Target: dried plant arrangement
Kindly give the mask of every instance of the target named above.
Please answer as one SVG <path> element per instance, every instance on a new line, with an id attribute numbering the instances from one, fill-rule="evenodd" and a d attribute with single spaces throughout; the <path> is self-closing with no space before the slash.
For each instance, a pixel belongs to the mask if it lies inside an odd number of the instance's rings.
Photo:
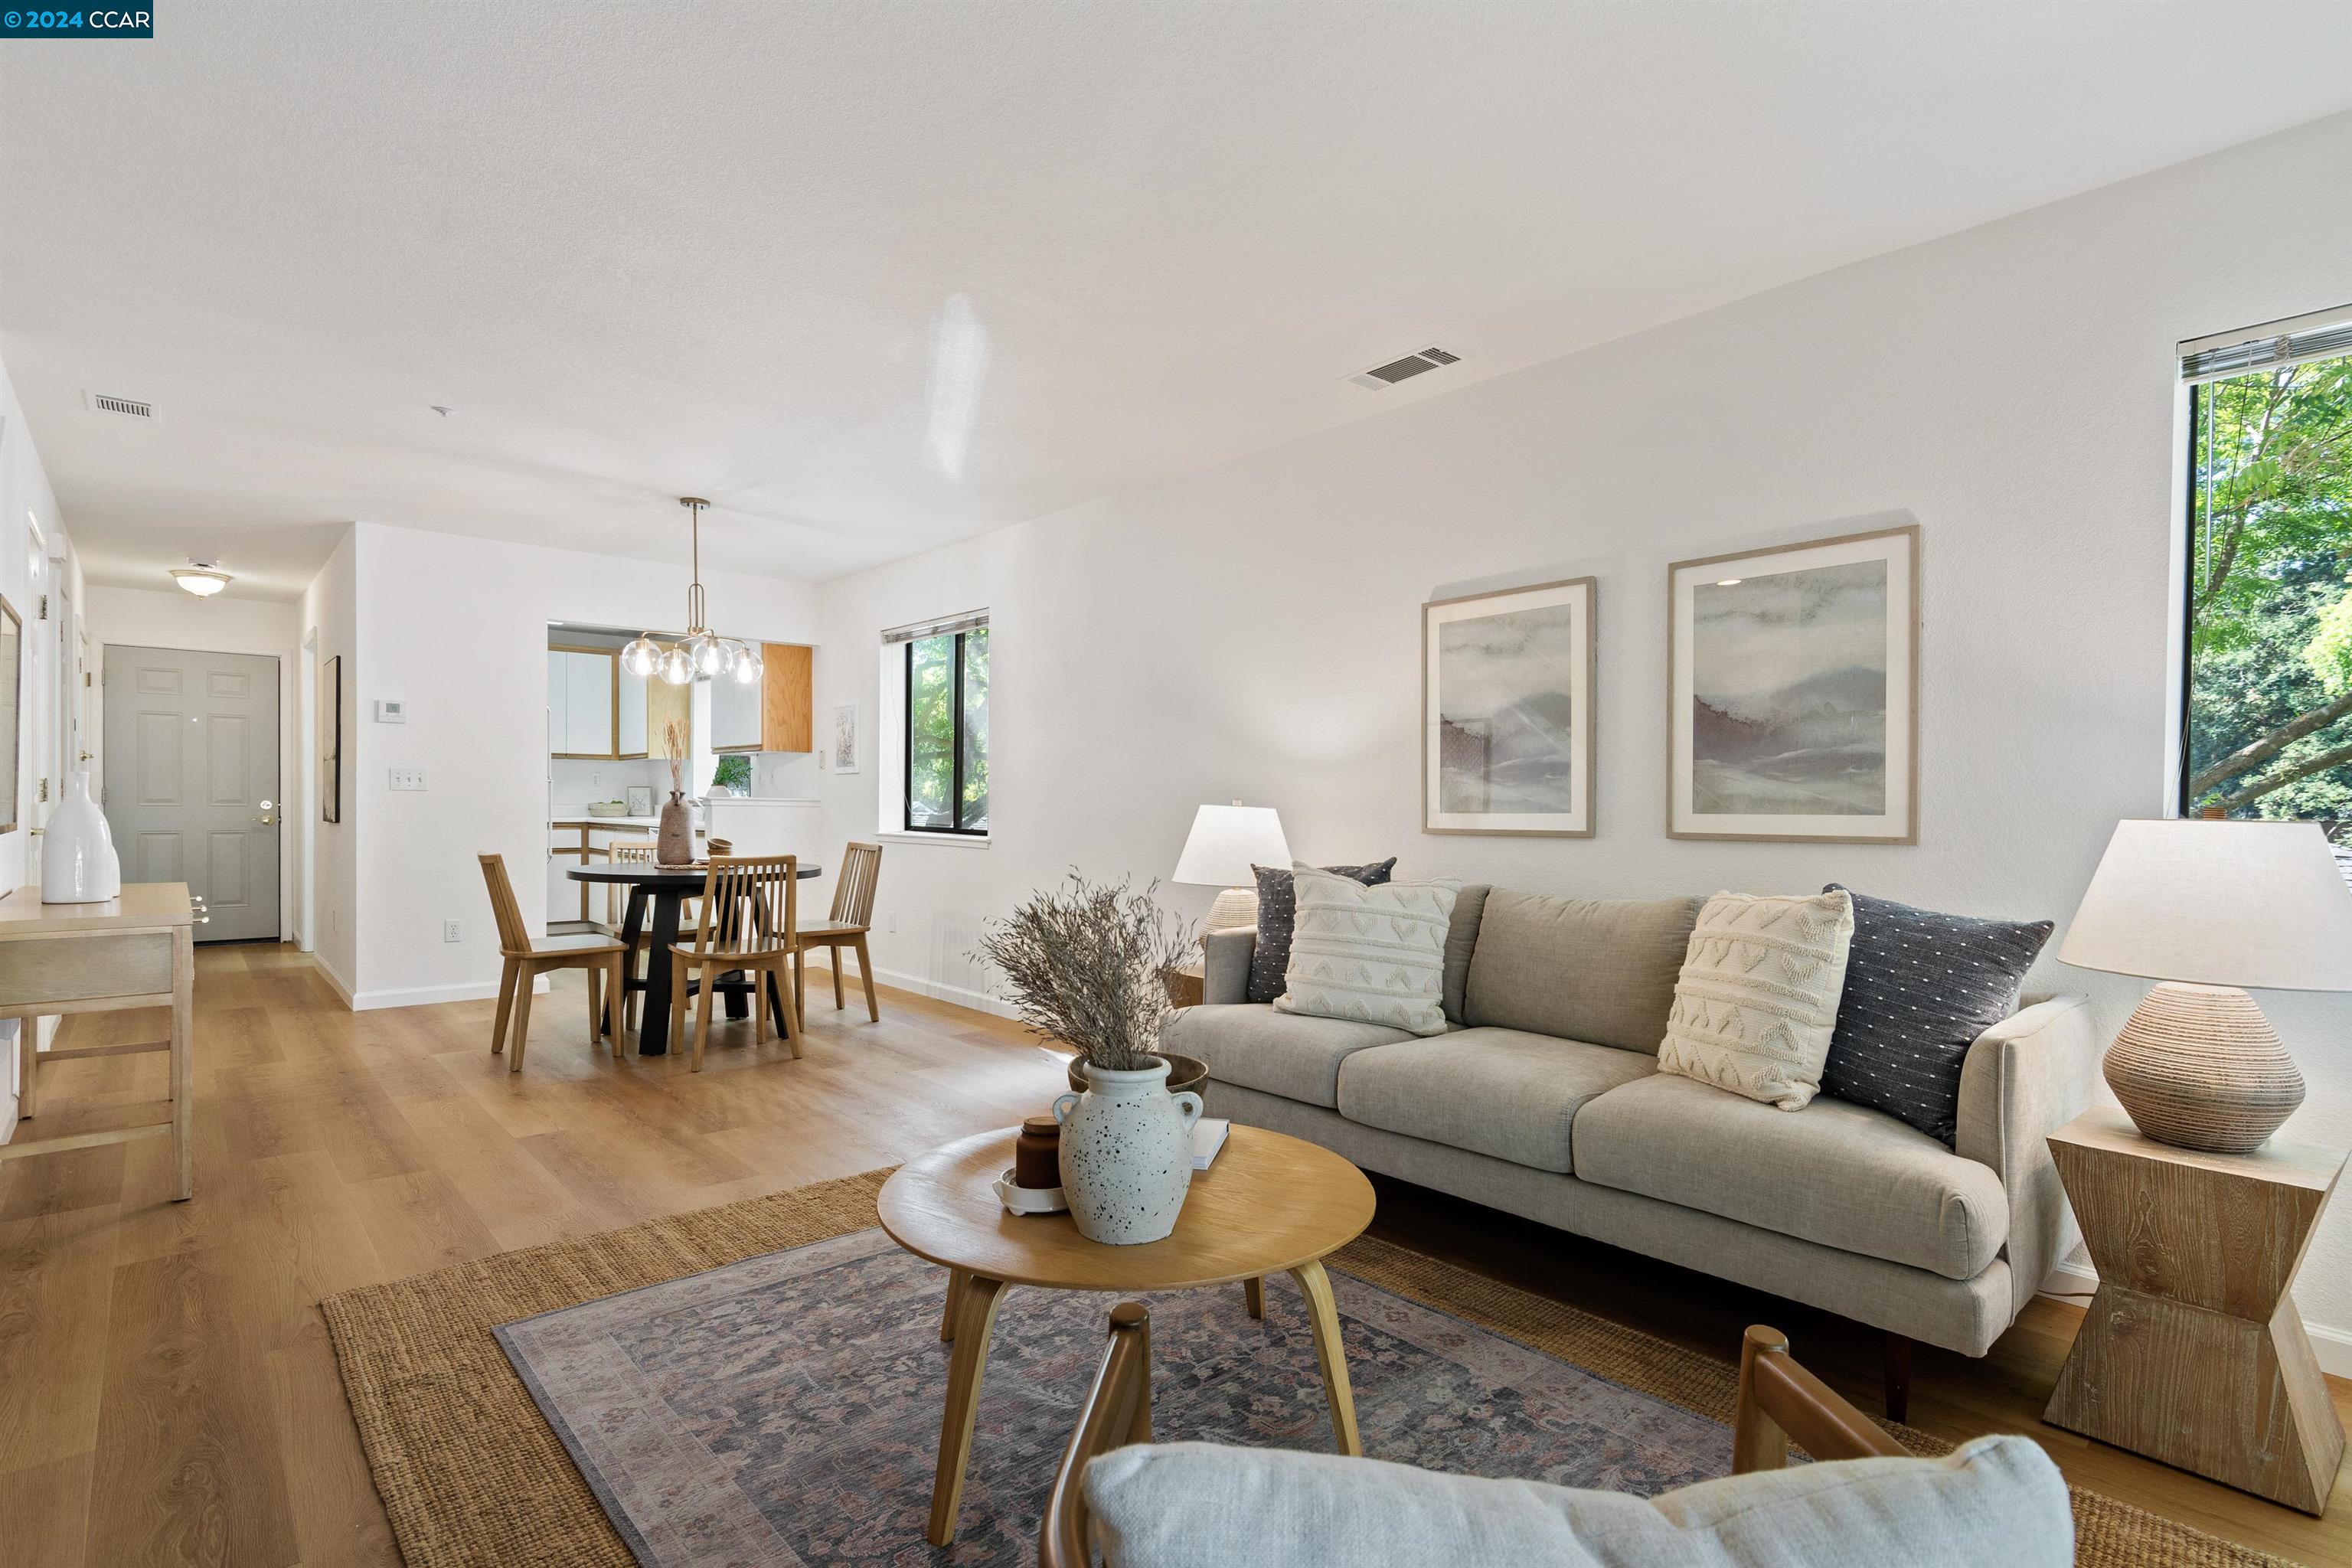
<path id="1" fill-rule="evenodd" d="M 677 720 L 670 719 L 664 721 L 663 734 L 673 793 L 681 795 L 686 788 L 686 763 L 688 752 L 688 735 L 685 728 Z"/>
<path id="2" fill-rule="evenodd" d="M 1065 886 L 1034 893 L 1009 916 L 984 925 L 975 955 L 996 966 L 1018 1017 L 1038 1036 L 1075 1049 L 1089 1065 L 1109 1070 L 1139 1070 L 1151 1065 L 1168 1008 L 1167 975 L 1188 960 L 1197 941 L 1193 926 L 1161 910 L 1153 898 L 1156 881 L 1138 892 L 1125 877 L 1115 884 L 1091 883 L 1074 869 Z"/>

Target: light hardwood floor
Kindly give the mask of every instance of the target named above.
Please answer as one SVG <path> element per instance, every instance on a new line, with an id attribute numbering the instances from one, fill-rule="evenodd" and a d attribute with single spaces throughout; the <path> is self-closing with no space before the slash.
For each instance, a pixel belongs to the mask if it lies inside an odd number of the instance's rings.
<path id="1" fill-rule="evenodd" d="M 792 1063 L 780 1042 L 751 1047 L 749 1023 L 715 1029 L 706 1071 L 589 1048 L 577 975 L 534 1010 L 534 1042 L 521 1076 L 488 1054 L 488 1002 L 352 1015 L 290 949 L 248 946 L 202 950 L 198 968 L 195 1202 L 168 1204 L 168 1150 L 151 1141 L 0 1165 L 0 1561 L 14 1568 L 195 1563 L 239 1568 L 397 1563 L 313 1303 L 324 1294 L 467 1258 L 871 1168 L 1039 1110 L 1060 1087 L 1060 1064 L 1004 1021 L 892 990 L 878 1025 L 829 1007 L 813 984 L 805 1059 Z M 1834 1384 L 1867 1404 L 1875 1387 L 1875 1338 L 1818 1314 L 1385 1181 L 1374 1231 L 1728 1358 L 1746 1322 L 1769 1320 Z M 2037 1417 L 2080 1312 L 2042 1302 L 1981 1363 L 1921 1351 L 1912 1394 L 1914 1421 L 1957 1438 L 1995 1429 L 2032 1432 L 2081 1483 L 2316 1567 L 2352 1559 L 2352 1496 L 2318 1521 L 2040 1425 Z M 102 1126 L 155 1091 L 160 1061 L 138 1057 L 77 1061 L 44 1070 L 46 1131 Z M 154 1021 L 131 1014 L 87 1017 L 68 1026 L 77 1044 L 142 1037 Z M 2352 1413 L 2352 1385 L 2336 1384 L 2338 1405 Z"/>

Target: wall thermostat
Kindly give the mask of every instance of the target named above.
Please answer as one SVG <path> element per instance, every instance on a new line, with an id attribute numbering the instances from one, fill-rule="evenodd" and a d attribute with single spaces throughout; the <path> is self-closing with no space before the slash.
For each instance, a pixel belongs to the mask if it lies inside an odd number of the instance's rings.
<path id="1" fill-rule="evenodd" d="M 374 714 L 376 721 L 383 723 L 403 723 L 405 720 L 405 705 L 403 700 L 376 700 L 374 703 Z"/>

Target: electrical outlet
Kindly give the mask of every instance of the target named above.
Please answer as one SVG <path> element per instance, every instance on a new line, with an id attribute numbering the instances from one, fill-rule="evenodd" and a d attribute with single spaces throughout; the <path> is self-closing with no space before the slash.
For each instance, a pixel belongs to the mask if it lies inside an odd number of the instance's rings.
<path id="1" fill-rule="evenodd" d="M 443 921 L 442 931 L 442 939 L 445 942 L 455 943 L 462 941 L 461 922 L 456 919 Z"/>
<path id="2" fill-rule="evenodd" d="M 592 790 L 601 788 L 601 771 L 591 770 L 590 784 Z"/>
<path id="3" fill-rule="evenodd" d="M 415 791 L 421 792 L 426 790 L 425 771 L 420 768 L 396 768 L 389 770 L 389 788 L 394 791 Z"/>

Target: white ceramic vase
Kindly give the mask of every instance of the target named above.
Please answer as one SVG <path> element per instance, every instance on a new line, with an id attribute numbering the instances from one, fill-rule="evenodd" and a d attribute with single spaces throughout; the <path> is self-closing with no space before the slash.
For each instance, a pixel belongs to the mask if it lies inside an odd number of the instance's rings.
<path id="1" fill-rule="evenodd" d="M 1172 1095 L 1165 1089 L 1170 1065 L 1156 1057 L 1151 1067 L 1135 1070 L 1112 1070 L 1089 1065 L 1083 1068 L 1090 1088 L 1085 1092 L 1065 1094 L 1055 1102 L 1054 1112 L 1062 1128 L 1060 1156 L 1064 1193 L 1078 1231 L 1090 1240 L 1113 1245 L 1134 1245 L 1160 1240 L 1171 1233 L 1187 1194 L 1192 1172 L 1192 1129 L 1203 1108 L 1200 1096 L 1188 1090 Z"/>
<path id="2" fill-rule="evenodd" d="M 61 802 L 44 827 L 41 861 L 42 896 L 44 903 L 79 903 L 102 901 L 117 897 L 121 888 L 119 860 L 105 816 L 89 795 L 89 776 L 84 770 L 68 773 Z"/>

